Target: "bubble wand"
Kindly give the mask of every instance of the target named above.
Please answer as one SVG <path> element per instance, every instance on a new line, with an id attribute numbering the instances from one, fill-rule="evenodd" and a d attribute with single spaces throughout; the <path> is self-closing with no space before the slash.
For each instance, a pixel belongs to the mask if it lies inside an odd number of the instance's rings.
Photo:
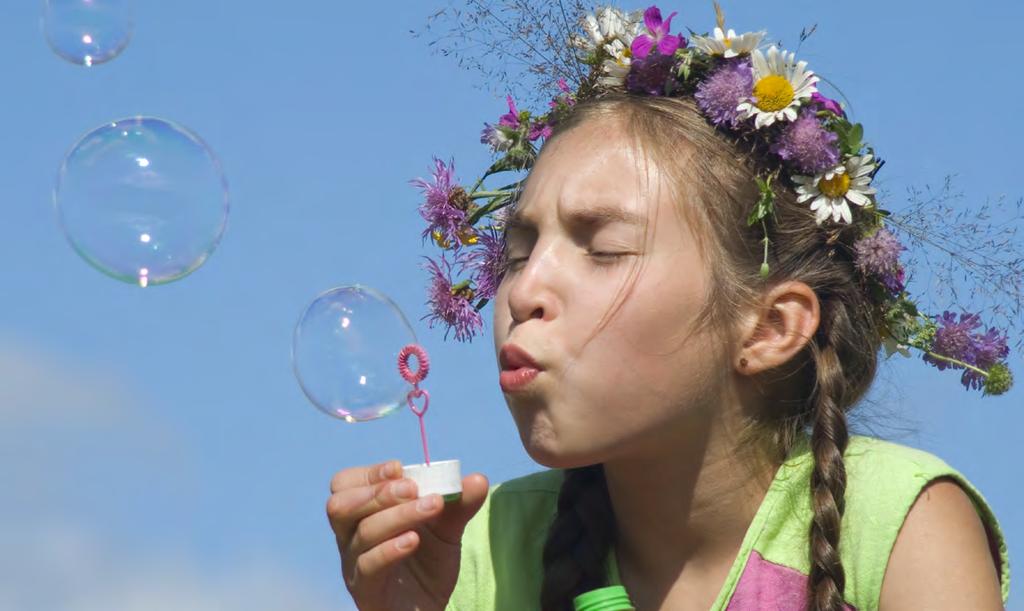
<path id="1" fill-rule="evenodd" d="M 429 372 L 429 359 L 424 349 L 417 344 L 409 344 L 400 351 L 398 358 L 398 366 L 400 374 L 406 381 L 413 385 L 413 389 L 408 392 L 406 399 L 408 406 L 419 419 L 420 428 L 426 466 L 430 467 L 430 459 L 423 417 L 429 407 L 429 393 L 424 389 L 419 388 L 419 383 L 425 379 Z M 417 371 L 412 371 L 409 366 L 410 356 L 415 356 L 417 363 Z M 423 397 L 423 407 L 418 411 L 414 400 Z"/>
<path id="2" fill-rule="evenodd" d="M 425 349 L 417 344 L 408 344 L 399 352 L 398 361 L 399 374 L 414 387 L 407 393 L 406 402 L 413 413 L 418 416 L 425 460 L 424 464 L 403 466 L 403 475 L 416 481 L 420 497 L 435 493 L 441 494 L 445 502 L 459 499 L 461 495 L 461 477 L 460 462 L 456 460 L 439 461 L 431 465 L 425 429 L 424 416 L 429 407 L 429 393 L 419 385 L 429 373 L 429 359 Z M 414 356 L 417 362 L 417 371 L 410 370 L 409 359 Z M 423 398 L 422 408 L 417 409 L 415 400 Z"/>

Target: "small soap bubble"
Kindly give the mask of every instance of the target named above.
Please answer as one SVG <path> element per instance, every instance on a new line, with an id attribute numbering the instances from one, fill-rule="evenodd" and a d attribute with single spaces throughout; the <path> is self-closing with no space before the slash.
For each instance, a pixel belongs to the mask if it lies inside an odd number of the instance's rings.
<path id="1" fill-rule="evenodd" d="M 217 246 L 225 229 L 229 207 L 227 185 L 216 156 L 199 137 L 182 126 L 159 118 L 137 117 L 107 123 L 87 133 L 73 146 L 60 167 L 54 193 L 54 201 L 61 227 L 73 248 L 92 266 L 111 277 L 143 287 L 167 283 L 182 278 L 201 266 Z"/>
<path id="2" fill-rule="evenodd" d="M 359 284 L 334 288 L 319 295 L 305 310 L 296 325 L 293 336 L 292 355 L 293 370 L 305 395 L 321 411 L 351 423 L 372 420 L 386 416 L 405 406 L 411 384 L 403 379 L 398 368 L 398 356 L 405 346 L 416 342 L 415 333 L 403 313 L 391 299 L 374 289 Z M 412 359 L 409 365 L 414 369 L 419 365 Z"/>
<path id="3" fill-rule="evenodd" d="M 133 30 L 133 22 L 131 0 L 46 0 L 42 24 L 47 43 L 57 55 L 70 62 L 88 67 L 106 62 L 118 56 L 128 46 Z"/>

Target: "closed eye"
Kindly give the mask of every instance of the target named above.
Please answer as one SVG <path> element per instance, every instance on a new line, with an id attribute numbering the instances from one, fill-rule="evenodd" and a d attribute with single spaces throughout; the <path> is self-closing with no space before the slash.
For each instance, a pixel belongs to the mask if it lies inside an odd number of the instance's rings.
<path id="1" fill-rule="evenodd" d="M 588 256 L 598 265 L 607 266 L 616 264 L 622 258 L 635 254 L 630 252 L 608 252 L 598 251 L 588 253 Z"/>
<path id="2" fill-rule="evenodd" d="M 508 257 L 503 260 L 503 269 L 507 271 L 514 271 L 518 269 L 529 257 Z"/>

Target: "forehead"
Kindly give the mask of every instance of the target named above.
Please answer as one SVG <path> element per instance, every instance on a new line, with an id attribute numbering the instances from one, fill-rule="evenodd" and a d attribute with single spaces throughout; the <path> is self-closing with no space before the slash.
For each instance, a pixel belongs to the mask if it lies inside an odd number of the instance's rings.
<path id="1" fill-rule="evenodd" d="M 515 224 L 536 224 L 546 215 L 577 218 L 592 216 L 605 221 L 642 219 L 649 215 L 660 193 L 664 191 L 658 167 L 618 129 L 602 129 L 584 125 L 573 129 L 546 143 L 526 181 L 524 190 L 514 213 Z"/>

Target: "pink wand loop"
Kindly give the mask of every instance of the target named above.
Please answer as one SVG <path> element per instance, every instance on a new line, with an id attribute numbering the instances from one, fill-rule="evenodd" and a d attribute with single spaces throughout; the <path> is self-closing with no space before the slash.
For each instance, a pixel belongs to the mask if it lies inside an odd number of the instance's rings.
<path id="1" fill-rule="evenodd" d="M 429 374 L 429 360 L 425 350 L 417 344 L 408 344 L 400 352 L 398 358 L 398 367 L 400 375 L 408 382 L 413 385 L 413 389 L 407 395 L 407 404 L 419 420 L 426 465 L 430 465 L 429 454 L 423 417 L 429 406 L 429 393 L 425 390 L 419 388 L 419 383 Z M 410 356 L 415 356 L 417 361 L 417 371 L 412 371 L 409 366 Z M 423 398 L 423 404 L 421 409 L 417 409 L 414 399 Z"/>

